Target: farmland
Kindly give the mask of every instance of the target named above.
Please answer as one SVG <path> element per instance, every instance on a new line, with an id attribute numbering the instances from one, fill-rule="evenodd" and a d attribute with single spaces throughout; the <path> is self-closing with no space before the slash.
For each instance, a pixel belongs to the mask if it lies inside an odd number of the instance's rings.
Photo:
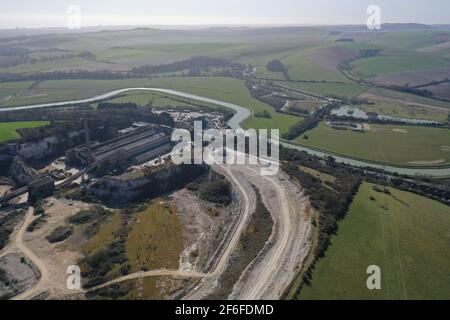
<path id="1" fill-rule="evenodd" d="M 26 81 L 24 82 L 4 83 L 0 83 L 0 107 L 8 105 L 10 102 L 10 100 L 13 100 L 15 95 L 19 93 L 22 90 L 27 88 L 33 84 L 33 82 L 31 81 Z"/>
<path id="2" fill-rule="evenodd" d="M 343 98 L 351 98 L 360 94 L 365 91 L 367 87 L 358 84 L 348 83 L 326 83 L 316 82 L 318 83 L 310 82 L 289 82 L 281 81 L 276 84 L 292 89 L 313 94 L 327 96 L 333 96 Z"/>
<path id="3" fill-rule="evenodd" d="M 329 81 L 348 82 L 349 80 L 342 74 L 336 70 L 330 70 L 326 68 L 321 66 L 313 61 L 311 57 L 315 54 L 315 51 L 310 49 L 291 55 L 283 61 L 288 70 L 288 73 L 291 80 L 295 80 L 297 81 L 301 80 L 318 81 Z"/>
<path id="4" fill-rule="evenodd" d="M 185 99 L 175 98 L 170 95 L 150 92 L 131 92 L 119 97 L 108 100 L 108 102 L 115 103 L 134 103 L 141 106 L 146 106 L 163 109 L 168 108 L 188 107 L 196 109 L 200 106 L 214 110 L 216 106 L 211 104 L 200 102 L 196 102 Z"/>
<path id="5" fill-rule="evenodd" d="M 79 99 L 91 97 L 117 89 L 136 86 L 144 86 L 149 82 L 144 79 L 127 79 L 125 80 L 53 80 L 40 82 L 29 89 L 32 82 L 26 82 L 4 83 L 4 87 L 18 86 L 23 89 L 1 106 L 15 106 L 64 101 L 75 99 Z"/>
<path id="6" fill-rule="evenodd" d="M 325 150 L 344 155 L 362 159 L 392 164 L 409 165 L 444 165 L 450 163 L 450 135 L 448 129 L 430 128 L 410 126 L 374 125 L 365 125 L 365 132 L 356 132 L 349 130 L 338 130 L 333 128 L 322 122 L 318 127 L 308 132 L 304 135 L 296 140 L 300 144 Z"/>
<path id="7" fill-rule="evenodd" d="M 450 268 L 450 258 L 448 248 L 448 230 L 450 226 L 450 207 L 411 193 L 389 188 L 390 194 L 375 192 L 372 184 L 363 183 L 351 206 L 346 218 L 340 224 L 338 234 L 332 239 L 332 243 L 325 258 L 320 259 L 312 275 L 312 282 L 310 286 L 304 286 L 297 298 L 304 300 L 313 299 L 335 299 L 339 300 L 358 299 L 379 299 L 386 300 L 409 299 L 450 299 L 448 288 L 449 283 L 448 272 Z M 378 265 L 381 269 L 381 290 L 368 290 L 366 286 L 368 275 L 366 271 L 369 265 Z"/>
<path id="8" fill-rule="evenodd" d="M 372 101 L 390 102 L 396 104 L 416 106 L 430 108 L 439 108 L 443 110 L 450 109 L 450 102 L 441 101 L 419 96 L 401 92 L 386 89 L 382 88 L 377 88 L 373 87 L 364 92 L 358 96 L 358 98 L 365 99 Z"/>
<path id="9" fill-rule="evenodd" d="M 0 122 L 0 142 L 17 139 L 21 137 L 17 131 L 18 129 L 27 128 L 33 128 L 47 125 L 50 123 L 47 121 L 29 121 L 25 122 Z"/>
<path id="10" fill-rule="evenodd" d="M 362 59 L 358 60 L 353 63 L 355 68 L 352 73 L 362 78 L 368 78 L 386 74 L 392 74 L 406 71 L 426 69 L 448 68 L 450 65 L 446 60 L 427 55 L 412 54 L 414 55 L 406 55 L 380 56 Z"/>
<path id="11" fill-rule="evenodd" d="M 241 80 L 229 78 L 211 77 L 184 77 L 180 78 L 156 78 L 151 81 L 151 85 L 157 87 L 170 88 L 198 95 L 220 100 L 227 102 L 236 104 L 251 110 L 253 114 L 260 111 L 267 110 L 271 115 L 271 119 L 251 117 L 243 123 L 244 128 L 267 129 L 280 129 L 280 133 L 284 133 L 291 127 L 303 119 L 302 118 L 290 115 L 276 113 L 274 109 L 267 105 L 253 98 L 248 91 L 245 85 Z"/>
<path id="12" fill-rule="evenodd" d="M 0 112 L 1 173 L 0 182 L 1 204 L 0 239 L 7 253 L 19 251 L 36 267 L 36 284 L 23 289 L 29 298 L 146 299 L 275 299 L 279 298 L 320 299 L 449 299 L 450 256 L 448 250 L 450 224 L 449 195 L 450 147 L 450 89 L 450 26 L 437 25 L 383 24 L 383 30 L 368 31 L 365 25 L 298 27 L 192 27 L 85 28 L 78 30 L 0 30 Z M 255 166 L 197 165 L 177 164 L 169 136 L 178 129 L 194 130 L 193 119 L 202 119 L 203 129 L 217 128 L 229 138 L 226 107 L 237 109 L 237 114 L 228 125 L 250 129 L 279 129 L 283 138 L 279 161 L 282 171 L 265 178 L 266 160 Z M 81 266 L 83 290 L 79 292 L 65 289 L 66 264 Z M 382 291 L 367 291 L 367 266 L 381 266 Z M 30 192 L 30 209 L 26 215 L 25 199 L 17 194 Z M 185 160 L 192 160 L 191 147 L 179 151 Z M 55 181 L 55 193 L 48 197 L 43 194 L 50 190 L 51 178 Z M 68 215 L 51 215 L 63 205 Z M 0 269 L 0 297 L 4 286 Z M 87 99 L 83 104 L 69 102 Z M 23 214 L 26 223 L 18 223 Z"/>
<path id="13" fill-rule="evenodd" d="M 91 97 L 114 90 L 129 87 L 152 87 L 169 88 L 198 95 L 221 100 L 227 102 L 234 103 L 249 109 L 254 113 L 266 110 L 271 114 L 272 119 L 258 118 L 253 116 L 243 123 L 243 126 L 247 128 L 264 129 L 280 129 L 281 134 L 287 131 L 291 127 L 303 119 L 302 118 L 290 115 L 276 113 L 274 109 L 268 105 L 253 98 L 242 80 L 230 78 L 212 77 L 166 77 L 168 78 L 140 79 L 112 80 L 64 80 L 44 81 L 31 90 L 25 90 L 8 103 L 9 106 L 33 104 Z M 150 99 L 147 99 L 146 95 L 141 94 L 133 96 L 134 101 L 143 103 L 148 106 Z M 163 107 L 167 100 L 158 100 L 159 107 Z M 126 98 L 117 101 L 133 101 Z"/>
<path id="14" fill-rule="evenodd" d="M 439 108 L 427 107 L 402 104 L 398 104 L 382 102 L 377 102 L 370 105 L 366 105 L 360 106 L 364 111 L 369 112 L 374 112 L 380 115 L 385 115 L 399 118 L 414 119 L 428 120 L 440 122 L 444 122 L 447 120 L 450 110 Z"/>

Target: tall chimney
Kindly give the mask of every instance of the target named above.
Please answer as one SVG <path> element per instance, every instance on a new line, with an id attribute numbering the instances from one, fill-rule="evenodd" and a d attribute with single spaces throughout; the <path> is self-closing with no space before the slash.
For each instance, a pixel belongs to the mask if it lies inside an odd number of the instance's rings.
<path id="1" fill-rule="evenodd" d="M 88 121 L 85 117 L 84 119 L 84 123 L 85 141 L 87 153 L 87 166 L 88 168 L 91 167 L 92 163 L 92 155 L 90 139 L 90 135 L 88 125 Z"/>

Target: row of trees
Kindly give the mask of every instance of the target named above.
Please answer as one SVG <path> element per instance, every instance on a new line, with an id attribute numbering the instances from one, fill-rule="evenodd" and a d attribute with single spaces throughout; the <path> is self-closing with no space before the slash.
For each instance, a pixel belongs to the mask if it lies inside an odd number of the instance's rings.
<path id="1" fill-rule="evenodd" d="M 234 65 L 228 61 L 224 59 L 208 57 L 199 56 L 197 57 L 193 57 L 189 59 L 175 62 L 169 64 L 155 65 L 146 65 L 132 69 L 131 73 L 139 75 L 149 75 L 163 73 L 174 72 L 186 70 L 192 70 L 198 73 L 203 69 L 207 69 L 211 67 L 221 67 L 223 68 Z"/>
<path id="2" fill-rule="evenodd" d="M 325 162 L 319 161 L 320 159 L 302 152 L 290 149 L 282 148 L 280 153 L 283 171 L 300 183 L 305 190 L 305 193 L 308 197 L 312 206 L 318 212 L 318 220 L 314 221 L 314 225 L 318 227 L 319 233 L 319 239 L 315 254 L 315 260 L 303 277 L 303 283 L 309 284 L 315 263 L 324 256 L 326 251 L 330 244 L 331 236 L 337 233 L 338 227 L 338 222 L 346 216 L 349 207 L 360 186 L 361 180 L 357 175 L 355 175 L 344 167 L 338 166 L 330 159 Z M 329 181 L 325 182 L 314 176 L 300 169 L 299 166 L 305 166 L 333 176 L 337 179 L 333 182 Z"/>

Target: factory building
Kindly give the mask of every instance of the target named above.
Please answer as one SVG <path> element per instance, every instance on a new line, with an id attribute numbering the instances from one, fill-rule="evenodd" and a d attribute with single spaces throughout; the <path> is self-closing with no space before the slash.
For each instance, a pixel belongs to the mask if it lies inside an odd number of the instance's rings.
<path id="1" fill-rule="evenodd" d="M 112 167 L 117 166 L 125 162 L 132 164 L 140 164 L 152 160 L 170 152 L 172 148 L 171 141 L 171 136 L 168 129 L 154 125 L 147 125 L 145 126 L 137 126 L 122 130 L 117 138 L 101 143 L 96 143 L 91 145 L 90 150 L 85 145 L 74 148 L 66 152 L 66 156 L 68 163 L 84 166 L 88 166 L 89 162 L 99 167 Z M 91 158 L 88 162 L 89 154 Z"/>
<path id="2" fill-rule="evenodd" d="M 38 200 L 38 199 L 42 199 L 47 197 L 53 195 L 55 189 L 55 185 L 54 181 L 50 176 L 46 176 L 46 177 L 39 179 L 28 184 L 29 200 L 30 202 L 34 202 Z"/>

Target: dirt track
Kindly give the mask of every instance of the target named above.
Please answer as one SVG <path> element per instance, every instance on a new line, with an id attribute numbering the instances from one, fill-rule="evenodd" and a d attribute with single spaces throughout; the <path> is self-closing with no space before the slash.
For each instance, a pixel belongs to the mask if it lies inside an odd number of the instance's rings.
<path id="1" fill-rule="evenodd" d="M 241 235 L 248 223 L 251 216 L 255 197 L 249 185 L 254 185 L 259 189 L 264 203 L 270 212 L 275 223 L 271 237 L 257 258 L 247 267 L 234 287 L 230 299 L 277 299 L 281 297 L 284 291 L 294 278 L 298 269 L 309 250 L 311 229 L 309 209 L 307 200 L 298 186 L 290 181 L 280 173 L 274 176 L 264 176 L 260 174 L 261 166 L 239 165 L 219 166 L 215 164 L 214 168 L 228 179 L 242 198 L 241 213 L 238 219 L 224 241 L 224 245 L 210 271 L 205 273 L 193 271 L 177 270 L 154 270 L 146 272 L 139 272 L 118 278 L 90 290 L 100 289 L 111 285 L 131 280 L 157 276 L 171 276 L 181 278 L 201 278 L 199 284 L 185 295 L 183 299 L 201 299 L 213 292 L 221 275 L 225 272 L 231 256 L 239 245 Z M 24 222 L 13 240 L 15 248 L 25 254 L 42 273 L 39 282 L 32 288 L 14 299 L 29 299 L 44 290 L 50 281 L 46 262 L 37 257 L 24 243 L 23 238 L 26 228 L 33 219 L 34 210 L 30 208 Z"/>
<path id="2" fill-rule="evenodd" d="M 259 189 L 264 203 L 271 213 L 275 223 L 274 229 L 271 237 L 257 258 L 247 268 L 241 276 L 229 298 L 253 300 L 262 299 L 279 299 L 295 277 L 298 269 L 309 252 L 311 243 L 310 239 L 312 230 L 309 203 L 298 186 L 290 181 L 281 173 L 274 176 L 261 176 L 259 166 L 239 165 L 227 166 L 227 178 L 234 177 L 237 183 L 241 186 L 245 184 L 253 184 Z M 201 299 L 211 293 L 217 285 L 220 275 L 217 268 L 215 273 L 206 275 L 197 287 L 184 298 L 189 299 Z M 249 188 L 242 188 L 241 192 L 251 201 L 255 201 L 248 192 Z M 242 227 L 248 223 L 248 216 L 241 221 Z M 229 246 L 230 251 L 233 246 Z"/>
<path id="3" fill-rule="evenodd" d="M 35 266 L 39 271 L 41 276 L 38 282 L 34 287 L 19 295 L 13 298 L 13 300 L 24 300 L 28 299 L 32 297 L 36 294 L 40 292 L 43 285 L 45 283 L 49 280 L 49 275 L 45 263 L 40 259 L 31 251 L 25 246 L 23 240 L 23 236 L 26 231 L 27 226 L 33 221 L 34 217 L 34 208 L 30 207 L 26 216 L 24 222 L 20 228 L 15 238 L 14 243 L 15 248 L 24 254 Z"/>
<path id="4" fill-rule="evenodd" d="M 252 265 L 249 266 L 235 286 L 230 298 L 248 300 L 271 299 L 279 299 L 294 278 L 297 270 L 309 252 L 310 244 L 311 229 L 309 205 L 298 186 L 288 180 L 281 173 L 275 176 L 261 177 L 253 170 L 254 176 L 250 176 L 250 172 L 245 169 L 246 173 L 242 172 L 258 186 L 266 206 L 271 212 L 275 224 L 272 236 L 266 247 Z"/>

